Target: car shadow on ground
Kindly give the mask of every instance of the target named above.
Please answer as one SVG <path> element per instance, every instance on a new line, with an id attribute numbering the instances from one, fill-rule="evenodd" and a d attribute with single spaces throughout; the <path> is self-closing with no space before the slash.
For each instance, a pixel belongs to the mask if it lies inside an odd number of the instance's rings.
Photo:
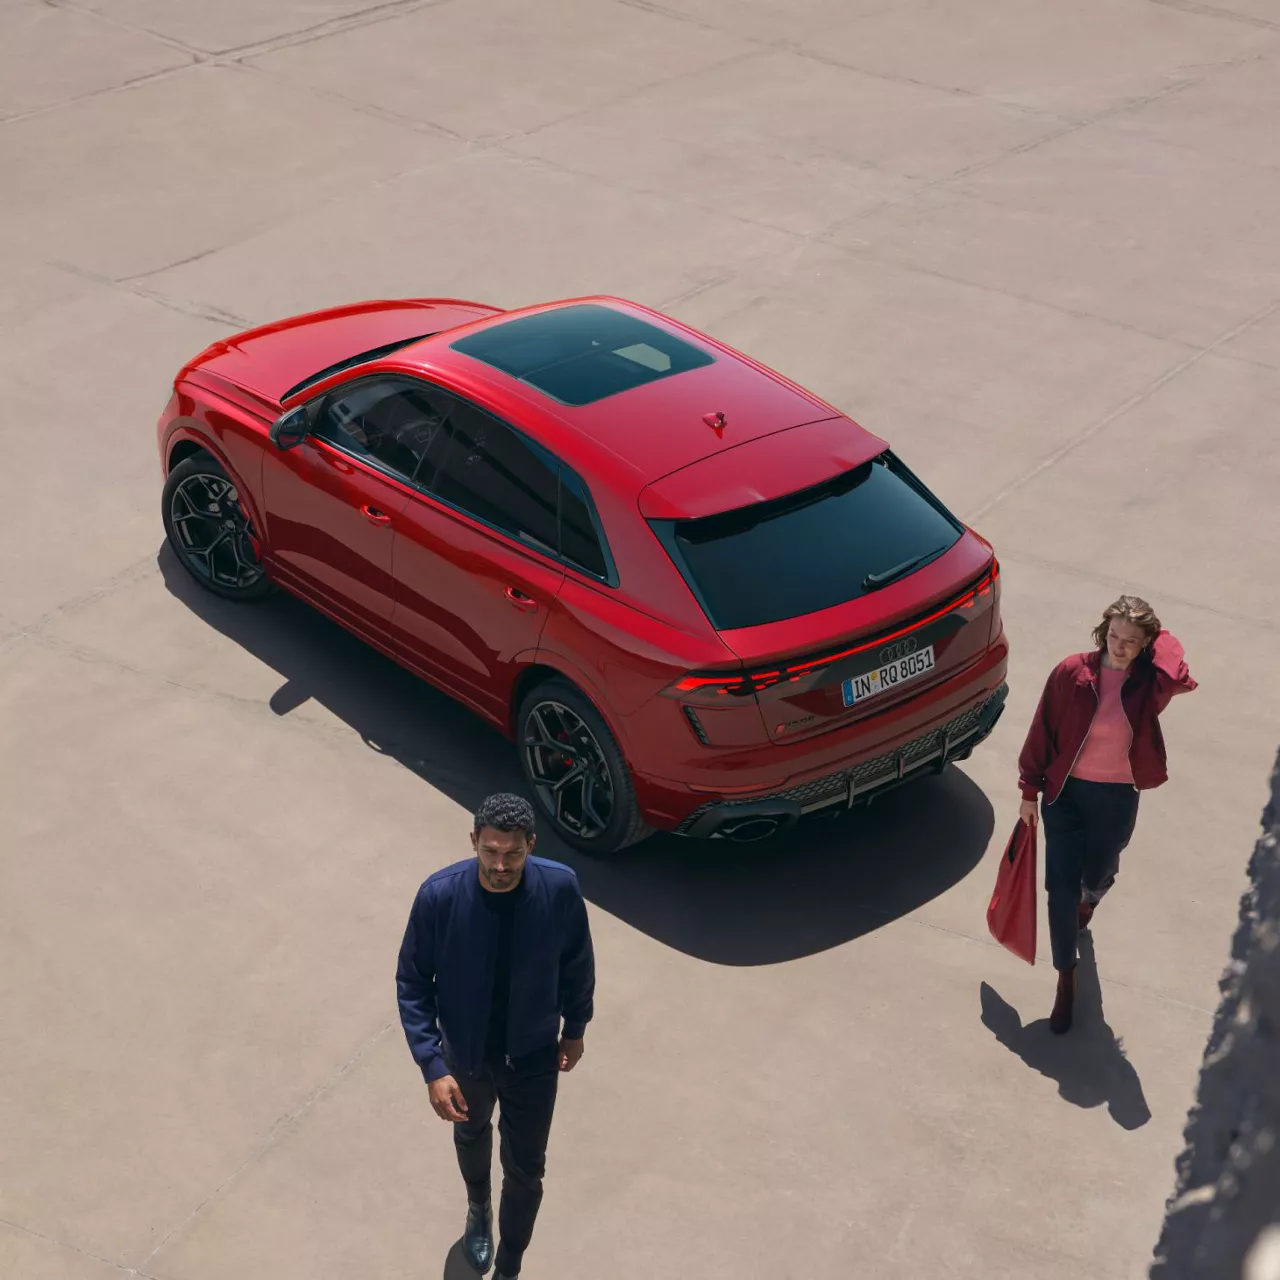
<path id="1" fill-rule="evenodd" d="M 999 1042 L 1019 1056 L 1028 1066 L 1057 1083 L 1061 1098 L 1086 1110 L 1105 1105 L 1114 1121 L 1126 1130 L 1136 1130 L 1152 1119 L 1139 1077 L 1121 1042 L 1106 1022 L 1092 936 L 1090 930 L 1080 933 L 1077 987 L 1072 1030 L 1062 1037 L 1051 1034 L 1048 1017 L 1023 1025 L 1019 1013 L 986 983 L 980 984 L 981 1020 Z M 1052 1002 L 1052 987 L 1046 987 L 1045 1006 Z"/>
<path id="2" fill-rule="evenodd" d="M 964 773 L 952 767 L 944 773 L 893 791 L 866 808 L 835 818 L 813 818 L 790 833 L 749 845 L 718 841 L 696 842 L 661 834 L 605 860 L 580 855 L 546 832 L 539 836 L 538 853 L 572 865 L 590 902 L 668 946 L 713 963 L 745 966 L 778 963 L 838 946 L 919 908 L 965 877 L 980 862 L 993 830 L 994 814 L 984 794 Z M 284 717 L 312 700 L 351 727 L 370 749 L 393 758 L 468 810 L 486 795 L 502 789 L 527 794 L 513 746 L 459 704 L 420 681 L 317 612 L 282 591 L 255 605 L 233 604 L 203 590 L 189 578 L 166 543 L 157 559 L 169 591 L 203 620 L 280 674 L 284 682 L 270 700 L 271 710 Z"/>

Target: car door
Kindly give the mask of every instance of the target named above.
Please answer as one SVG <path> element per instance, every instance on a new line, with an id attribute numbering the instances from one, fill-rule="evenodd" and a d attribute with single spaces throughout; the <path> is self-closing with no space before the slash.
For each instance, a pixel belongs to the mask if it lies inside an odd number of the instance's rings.
<path id="1" fill-rule="evenodd" d="M 529 439 L 472 404 L 456 398 L 419 479 L 419 492 L 401 511 L 395 561 L 396 606 L 393 618 L 393 640 L 404 659 L 443 683 L 489 718 L 504 724 L 520 656 L 534 651 L 565 574 L 557 558 L 559 468 L 555 459 Z"/>
<path id="2" fill-rule="evenodd" d="M 270 560 L 282 579 L 341 620 L 389 647 L 394 595 L 392 570 L 397 523 L 410 497 L 412 479 L 439 423 L 437 406 L 419 393 L 415 379 L 383 375 L 339 384 L 307 409 L 311 430 L 299 446 L 286 450 L 268 450 L 264 461 L 263 484 Z"/>

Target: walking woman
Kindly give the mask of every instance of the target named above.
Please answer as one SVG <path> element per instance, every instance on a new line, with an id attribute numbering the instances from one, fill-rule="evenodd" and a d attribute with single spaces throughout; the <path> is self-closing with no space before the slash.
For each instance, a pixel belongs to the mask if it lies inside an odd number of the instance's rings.
<path id="1" fill-rule="evenodd" d="M 1050 673 L 1019 758 L 1022 819 L 1033 827 L 1037 821 L 1037 797 L 1042 797 L 1050 940 L 1059 982 L 1049 1025 L 1055 1034 L 1066 1033 L 1072 1024 L 1079 931 L 1088 926 L 1097 905 L 1116 879 L 1120 856 L 1134 832 L 1140 793 L 1167 781 L 1166 754 L 1158 718 L 1174 696 L 1197 688 L 1183 659 L 1183 647 L 1161 624 L 1148 602 L 1126 594 L 1107 607 L 1093 634 L 1094 650 L 1065 658 Z"/>

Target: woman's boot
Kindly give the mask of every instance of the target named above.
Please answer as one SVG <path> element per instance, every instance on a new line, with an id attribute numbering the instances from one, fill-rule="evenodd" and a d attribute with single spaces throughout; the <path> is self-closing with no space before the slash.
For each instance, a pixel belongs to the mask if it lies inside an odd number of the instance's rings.
<path id="1" fill-rule="evenodd" d="M 1050 1019 L 1050 1029 L 1054 1035 L 1061 1035 L 1067 1032 L 1072 1024 L 1074 998 L 1076 989 L 1076 972 L 1074 968 L 1068 971 L 1059 972 L 1056 996 Z"/>

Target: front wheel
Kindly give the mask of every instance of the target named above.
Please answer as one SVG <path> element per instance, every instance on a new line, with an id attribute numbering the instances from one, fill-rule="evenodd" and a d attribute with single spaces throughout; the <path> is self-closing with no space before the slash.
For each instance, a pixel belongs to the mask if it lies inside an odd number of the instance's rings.
<path id="1" fill-rule="evenodd" d="M 578 850 L 592 854 L 609 854 L 640 841 L 649 831 L 640 815 L 630 775 L 613 735 L 590 701 L 566 680 L 552 679 L 536 687 L 524 698 L 518 713 L 518 742 L 522 767 L 538 806 L 560 838 Z"/>
<path id="2" fill-rule="evenodd" d="M 225 598 L 244 601 L 260 599 L 272 590 L 259 558 L 252 523 L 240 503 L 238 491 L 221 465 L 207 453 L 198 453 L 182 461 L 169 473 L 162 494 L 162 515 L 167 537 L 183 567 L 205 588 Z"/>

